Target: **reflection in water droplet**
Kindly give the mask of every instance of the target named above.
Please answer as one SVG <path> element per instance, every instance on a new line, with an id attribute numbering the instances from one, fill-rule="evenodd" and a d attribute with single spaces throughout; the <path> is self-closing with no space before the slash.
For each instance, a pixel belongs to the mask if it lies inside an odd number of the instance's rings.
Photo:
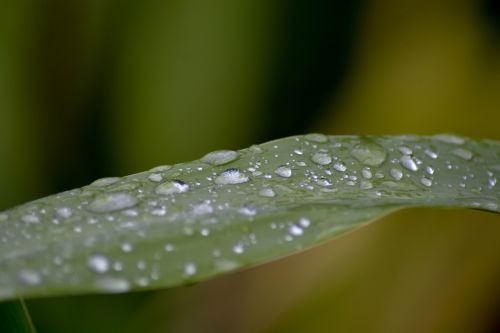
<path id="1" fill-rule="evenodd" d="M 101 274 L 107 272 L 109 269 L 109 263 L 108 258 L 102 255 L 94 255 L 88 258 L 87 264 L 90 270 L 94 271 L 93 272 Z"/>
<path id="2" fill-rule="evenodd" d="M 411 156 L 407 155 L 403 155 L 400 159 L 401 165 L 407 169 L 411 171 L 417 171 L 418 169 L 418 167 L 416 163 Z"/>
<path id="3" fill-rule="evenodd" d="M 138 203 L 138 200 L 134 197 L 126 193 L 116 192 L 118 193 L 109 193 L 99 194 L 94 200 L 88 207 L 88 209 L 94 212 L 101 213 L 105 213 L 120 210 L 134 206 Z"/>
<path id="4" fill-rule="evenodd" d="M 235 160 L 239 157 L 239 153 L 235 151 L 229 150 L 218 150 L 220 151 L 215 151 L 207 154 L 201 158 L 201 161 L 205 163 L 217 166 L 218 165 L 223 165 L 231 162 Z"/>
<path id="5" fill-rule="evenodd" d="M 315 163 L 319 165 L 327 165 L 331 163 L 332 162 L 332 158 L 326 153 L 322 152 L 317 152 L 312 155 L 311 160 Z"/>
<path id="6" fill-rule="evenodd" d="M 178 193 L 184 193 L 188 191 L 189 189 L 189 185 L 184 182 L 180 180 L 169 180 L 159 185 L 155 190 L 156 193 L 162 195 L 168 195 Z"/>
<path id="7" fill-rule="evenodd" d="M 390 175 L 395 179 L 398 180 L 402 179 L 403 175 L 402 171 L 401 170 L 396 168 L 392 168 L 390 171 Z"/>
<path id="8" fill-rule="evenodd" d="M 280 176 L 286 178 L 288 178 L 292 176 L 292 171 L 289 167 L 285 166 L 281 166 L 275 169 L 275 173 Z"/>
<path id="9" fill-rule="evenodd" d="M 452 152 L 455 156 L 459 157 L 465 160 L 471 160 L 473 156 L 473 153 L 470 151 L 466 149 L 460 148 L 456 148 L 458 149 L 454 149 Z"/>
<path id="10" fill-rule="evenodd" d="M 366 165 L 375 167 L 380 165 L 386 160 L 387 154 L 384 148 L 377 144 L 370 142 L 365 142 L 367 143 L 362 143 L 358 145 L 351 151 L 351 155 L 355 158 L 360 162 Z"/>
<path id="11" fill-rule="evenodd" d="M 243 173 L 240 169 L 236 168 L 230 168 L 225 170 L 218 175 L 215 180 L 215 183 L 221 185 L 234 184 L 238 184 L 245 183 L 249 181 L 249 177 Z"/>

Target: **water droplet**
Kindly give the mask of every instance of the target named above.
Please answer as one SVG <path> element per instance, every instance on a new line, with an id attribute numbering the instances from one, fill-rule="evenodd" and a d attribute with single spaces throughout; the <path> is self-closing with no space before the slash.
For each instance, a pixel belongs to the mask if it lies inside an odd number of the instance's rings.
<path id="1" fill-rule="evenodd" d="M 237 243 L 237 244 L 233 246 L 233 252 L 237 254 L 243 254 L 244 252 L 244 247 L 242 243 Z"/>
<path id="2" fill-rule="evenodd" d="M 134 197 L 126 193 L 116 192 L 118 193 L 109 193 L 99 194 L 94 200 L 88 207 L 91 211 L 99 213 L 106 213 L 120 210 L 134 206 L 138 203 L 138 200 Z"/>
<path id="3" fill-rule="evenodd" d="M 184 182 L 180 180 L 169 180 L 159 185 L 155 190 L 156 193 L 162 195 L 168 195 L 178 193 L 184 193 L 188 191 L 189 189 L 189 185 Z"/>
<path id="4" fill-rule="evenodd" d="M 259 191 L 259 195 L 265 197 L 275 197 L 276 195 L 276 193 L 272 190 L 274 189 L 268 188 L 264 188 Z"/>
<path id="5" fill-rule="evenodd" d="M 243 173 L 240 169 L 236 168 L 228 168 L 222 172 L 216 177 L 214 181 L 215 183 L 220 185 L 237 184 L 245 183 L 249 181 L 249 177 Z"/>
<path id="6" fill-rule="evenodd" d="M 285 166 L 281 166 L 275 169 L 275 173 L 280 176 L 286 178 L 288 178 L 292 176 L 292 171 L 289 167 Z"/>
<path id="7" fill-rule="evenodd" d="M 420 181 L 424 186 L 428 187 L 432 186 L 433 183 L 431 179 L 424 177 L 422 177 Z"/>
<path id="8" fill-rule="evenodd" d="M 203 201 L 193 205 L 193 211 L 192 209 L 193 214 L 198 215 L 210 214 L 213 212 L 213 208 L 211 205 L 209 200 L 205 200 Z"/>
<path id="9" fill-rule="evenodd" d="M 6 213 L 0 213 L 0 222 L 2 221 L 6 221 L 8 218 L 8 214 Z"/>
<path id="10" fill-rule="evenodd" d="M 163 172 L 167 171 L 173 167 L 169 165 L 161 165 L 156 167 L 155 167 L 149 170 L 149 171 L 153 173 L 158 172 Z"/>
<path id="11" fill-rule="evenodd" d="M 362 180 L 360 183 L 360 188 L 363 189 L 369 189 L 373 188 L 373 184 L 369 181 L 365 180 Z"/>
<path id="12" fill-rule="evenodd" d="M 497 183 L 497 179 L 493 177 L 488 179 L 488 183 L 490 187 L 494 187 Z"/>
<path id="13" fill-rule="evenodd" d="M 121 249 L 124 253 L 128 253 L 132 251 L 133 249 L 133 248 L 132 244 L 128 243 L 124 243 L 121 245 Z"/>
<path id="14" fill-rule="evenodd" d="M 426 166 L 425 170 L 427 174 L 432 175 L 433 175 L 435 171 L 433 167 L 429 166 Z"/>
<path id="15" fill-rule="evenodd" d="M 332 184 L 328 179 L 324 177 L 321 177 L 317 179 L 316 182 L 319 185 L 325 187 L 331 186 Z"/>
<path id="16" fill-rule="evenodd" d="M 430 157 L 430 158 L 434 159 L 438 158 L 438 154 L 435 152 L 429 149 L 426 149 L 424 152 L 426 156 Z"/>
<path id="17" fill-rule="evenodd" d="M 341 162 L 338 162 L 333 165 L 333 167 L 334 169 L 340 172 L 344 172 L 348 169 L 347 168 L 345 164 Z"/>
<path id="18" fill-rule="evenodd" d="M 239 157 L 239 153 L 235 151 L 229 150 L 219 150 L 207 154 L 201 158 L 202 162 L 216 166 L 219 165 L 223 165 L 231 162 L 235 160 Z"/>
<path id="19" fill-rule="evenodd" d="M 70 218 L 73 213 L 72 209 L 68 207 L 60 207 L 62 208 L 58 208 L 56 212 L 59 217 L 64 218 Z"/>
<path id="20" fill-rule="evenodd" d="M 355 158 L 360 162 L 366 165 L 375 167 L 379 166 L 386 160 L 387 154 L 384 148 L 379 145 L 375 143 L 370 142 L 366 142 L 358 145 L 351 150 L 351 155 Z"/>
<path id="21" fill-rule="evenodd" d="M 370 179 L 372 178 L 372 174 L 371 170 L 367 168 L 363 168 L 361 171 L 362 175 L 365 179 Z"/>
<path id="22" fill-rule="evenodd" d="M 247 216 L 255 216 L 257 213 L 257 211 L 255 207 L 249 205 L 245 205 L 241 207 L 238 210 L 239 213 L 244 215 Z"/>
<path id="23" fill-rule="evenodd" d="M 455 156 L 459 157 L 465 160 L 471 160 L 473 156 L 473 153 L 470 151 L 466 149 L 460 148 L 456 148 L 458 149 L 454 149 L 452 152 Z"/>
<path id="24" fill-rule="evenodd" d="M 187 276 L 192 276 L 197 273 L 197 268 L 195 264 L 191 262 L 187 262 L 184 266 L 184 274 Z"/>
<path id="25" fill-rule="evenodd" d="M 413 154 L 413 152 L 410 148 L 405 146 L 402 146 L 397 149 L 404 155 L 409 155 Z"/>
<path id="26" fill-rule="evenodd" d="M 109 263 L 108 258 L 102 255 L 94 255 L 88 258 L 87 264 L 90 270 L 94 271 L 93 272 L 101 274 L 107 272 L 109 269 Z"/>
<path id="27" fill-rule="evenodd" d="M 312 155 L 311 160 L 315 163 L 319 165 L 327 165 L 331 163 L 332 162 L 332 158 L 326 153 L 322 152 L 317 152 Z"/>
<path id="28" fill-rule="evenodd" d="M 126 279 L 106 276 L 101 278 L 96 281 L 96 286 L 99 290 L 110 293 L 117 293 L 126 292 L 130 289 L 130 285 L 128 281 Z"/>
<path id="29" fill-rule="evenodd" d="M 313 134 L 308 134 L 304 136 L 306 140 L 307 140 L 319 143 L 325 143 L 328 141 L 328 137 L 322 134 L 316 133 L 311 133 Z"/>
<path id="30" fill-rule="evenodd" d="M 158 216 L 165 216 L 167 212 L 167 208 L 163 206 L 162 207 L 156 208 L 150 211 L 151 215 Z"/>
<path id="31" fill-rule="evenodd" d="M 308 218 L 302 217 L 299 220 L 299 225 L 303 227 L 304 228 L 306 228 L 310 226 L 310 220 Z"/>
<path id="32" fill-rule="evenodd" d="M 159 173 L 153 173 L 148 176 L 148 179 L 153 182 L 161 182 L 163 179 L 162 175 Z"/>
<path id="33" fill-rule="evenodd" d="M 291 225 L 288 230 L 291 235 L 295 236 L 299 236 L 303 235 L 303 231 L 304 232 L 302 228 L 296 225 Z"/>
<path id="34" fill-rule="evenodd" d="M 171 252 L 175 250 L 175 249 L 174 245 L 168 243 L 164 246 L 164 250 L 167 252 Z"/>
<path id="35" fill-rule="evenodd" d="M 412 157 L 408 155 L 403 155 L 400 160 L 402 165 L 402 166 L 411 171 L 417 171 L 418 169 L 418 167 L 416 163 Z"/>
<path id="36" fill-rule="evenodd" d="M 104 187 L 115 183 L 119 181 L 121 179 L 118 177 L 105 177 L 107 178 L 103 178 L 96 180 L 89 185 L 99 187 Z"/>
<path id="37" fill-rule="evenodd" d="M 40 222 L 40 220 L 38 216 L 32 214 L 29 214 L 22 216 L 21 219 L 23 222 L 30 224 L 36 224 Z"/>
<path id="38" fill-rule="evenodd" d="M 390 171 L 390 175 L 395 179 L 397 180 L 401 180 L 403 176 L 403 174 L 401 170 L 396 168 L 392 168 Z"/>
<path id="39" fill-rule="evenodd" d="M 40 284 L 42 280 L 41 275 L 37 272 L 33 270 L 29 269 L 22 269 L 18 274 L 18 278 L 20 282 L 26 285 L 34 286 Z"/>
<path id="40" fill-rule="evenodd" d="M 440 141 L 447 143 L 456 145 L 460 145 L 464 143 L 465 141 L 466 140 L 462 138 L 454 135 L 446 134 L 438 134 L 440 135 L 435 135 L 434 138 Z"/>

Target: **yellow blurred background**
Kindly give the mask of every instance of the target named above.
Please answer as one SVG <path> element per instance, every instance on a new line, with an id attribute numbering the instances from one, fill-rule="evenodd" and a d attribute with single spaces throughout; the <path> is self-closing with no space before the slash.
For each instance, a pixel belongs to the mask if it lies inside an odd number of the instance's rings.
<path id="1" fill-rule="evenodd" d="M 495 0 L 465 0 L 443 1 L 419 0 L 290 1 L 113 0 L 1 0 L 0 13 L 0 210 L 54 192 L 84 185 L 99 177 L 132 173 L 157 165 L 192 160 L 214 149 L 238 149 L 274 138 L 315 131 L 331 134 L 381 134 L 454 132 L 476 138 L 500 139 L 500 4 Z M 427 333 L 500 332 L 500 217 L 478 211 L 413 209 L 396 213 L 374 224 L 300 254 L 188 287 L 112 296 L 95 295 L 34 300 L 27 302 L 39 332 L 196 332 L 302 332 Z"/>

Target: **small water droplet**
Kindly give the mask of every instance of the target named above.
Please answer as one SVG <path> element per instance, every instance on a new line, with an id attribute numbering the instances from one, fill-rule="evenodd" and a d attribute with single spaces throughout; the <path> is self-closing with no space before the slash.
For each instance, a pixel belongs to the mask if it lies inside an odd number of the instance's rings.
<path id="1" fill-rule="evenodd" d="M 164 250 L 167 252 L 171 252 L 175 250 L 175 248 L 173 244 L 168 243 L 164 246 Z"/>
<path id="2" fill-rule="evenodd" d="M 269 188 L 264 188 L 259 191 L 259 195 L 263 197 L 275 197 L 276 195 L 276 194 L 273 189 Z"/>
<path id="3" fill-rule="evenodd" d="M 424 152 L 426 156 L 427 156 L 433 159 L 437 159 L 438 157 L 438 153 L 435 152 L 429 149 L 426 149 Z"/>
<path id="4" fill-rule="evenodd" d="M 203 201 L 193 205 L 193 209 L 192 210 L 193 214 L 198 215 L 210 214 L 213 212 L 213 208 L 211 205 L 209 200 L 205 200 Z"/>
<path id="5" fill-rule="evenodd" d="M 93 272 L 101 274 L 107 272 L 109 269 L 109 262 L 108 258 L 102 255 L 94 255 L 88 258 L 87 264 L 90 270 L 94 271 Z"/>
<path id="6" fill-rule="evenodd" d="M 136 205 L 139 202 L 136 198 L 126 193 L 116 192 L 118 193 L 109 193 L 99 194 L 94 200 L 88 207 L 88 209 L 94 212 L 101 213 L 106 213 L 121 210 L 125 208 L 129 208 Z"/>
<path id="7" fill-rule="evenodd" d="M 197 268 L 195 264 L 192 262 L 187 262 L 184 266 L 184 274 L 189 277 L 189 276 L 193 276 L 197 272 Z"/>
<path id="8" fill-rule="evenodd" d="M 307 140 L 319 143 L 325 143 L 328 141 L 328 137 L 322 134 L 316 133 L 311 133 L 313 134 L 308 134 L 304 136 L 306 140 Z"/>
<path id="9" fill-rule="evenodd" d="M 407 155 L 403 155 L 400 159 L 401 165 L 407 169 L 411 171 L 417 171 L 418 169 L 418 167 L 412 156 Z"/>
<path id="10" fill-rule="evenodd" d="M 99 187 L 104 187 L 115 183 L 119 181 L 121 179 L 118 177 L 105 177 L 107 178 L 103 178 L 96 180 L 89 185 Z"/>
<path id="11" fill-rule="evenodd" d="M 170 180 L 163 183 L 156 187 L 155 191 L 157 194 L 164 195 L 168 195 L 178 193 L 184 193 L 188 191 L 189 189 L 189 185 L 184 182 L 180 180 Z"/>
<path id="12" fill-rule="evenodd" d="M 130 253 L 133 249 L 133 248 L 132 244 L 126 242 L 126 243 L 121 244 L 121 250 L 125 253 Z"/>
<path id="13" fill-rule="evenodd" d="M 249 177 L 239 169 L 237 168 L 228 168 L 220 173 L 215 179 L 214 182 L 219 185 L 238 184 L 245 183 L 249 181 Z"/>
<path id="14" fill-rule="evenodd" d="M 243 254 L 244 252 L 244 245 L 241 243 L 237 243 L 237 244 L 233 246 L 233 252 L 237 254 Z"/>
<path id="15" fill-rule="evenodd" d="M 365 179 L 370 179 L 372 178 L 372 174 L 371 170 L 367 168 L 363 168 L 361 171 L 362 175 Z"/>
<path id="16" fill-rule="evenodd" d="M 409 155 L 413 154 L 413 151 L 408 147 L 406 146 L 402 146 L 397 149 L 404 155 Z"/>
<path id="17" fill-rule="evenodd" d="M 31 214 L 28 214 L 23 216 L 22 215 L 21 220 L 24 222 L 30 224 L 36 224 L 40 222 L 39 216 Z"/>
<path id="18" fill-rule="evenodd" d="M 286 178 L 288 178 L 292 176 L 292 172 L 291 168 L 290 168 L 286 166 L 281 166 L 275 169 L 275 173 L 280 176 Z"/>
<path id="19" fill-rule="evenodd" d="M 153 173 L 148 176 L 148 179 L 153 182 L 161 182 L 163 179 L 162 175 L 159 173 Z"/>
<path id="20" fill-rule="evenodd" d="M 347 168 L 345 164 L 341 162 L 338 162 L 333 165 L 333 167 L 334 169 L 340 172 L 344 172 L 348 169 Z"/>
<path id="21" fill-rule="evenodd" d="M 96 286 L 99 290 L 110 293 L 118 293 L 125 292 L 129 291 L 130 287 L 129 283 L 126 279 L 106 276 L 101 278 L 96 281 Z"/>
<path id="22" fill-rule="evenodd" d="M 440 135 L 435 135 L 434 138 L 440 141 L 447 143 L 456 145 L 460 145 L 464 143 L 465 141 L 466 140 L 462 138 L 454 135 L 446 134 L 438 134 Z"/>
<path id="23" fill-rule="evenodd" d="M 303 235 L 304 230 L 299 226 L 295 225 L 291 225 L 288 230 L 291 235 L 295 236 L 299 236 Z"/>
<path id="24" fill-rule="evenodd" d="M 309 219 L 305 217 L 301 217 L 299 220 L 299 225 L 303 227 L 304 228 L 308 228 L 310 225 L 310 221 Z"/>
<path id="25" fill-rule="evenodd" d="M 60 207 L 62 208 L 58 208 L 56 212 L 59 217 L 64 218 L 68 218 L 72 216 L 73 212 L 71 208 L 67 207 Z"/>
<path id="26" fill-rule="evenodd" d="M 379 166 L 386 160 L 387 154 L 386 150 L 378 144 L 371 142 L 365 142 L 358 145 L 351 150 L 351 155 L 355 158 L 360 162 L 366 165 L 375 167 Z"/>
<path id="27" fill-rule="evenodd" d="M 207 154 L 201 158 L 202 162 L 216 166 L 219 165 L 223 165 L 231 162 L 235 160 L 239 157 L 239 153 L 235 151 L 229 150 L 219 150 Z"/>
<path id="28" fill-rule="evenodd" d="M 34 286 L 40 284 L 42 280 L 41 275 L 37 272 L 33 270 L 29 269 L 22 269 L 18 274 L 18 278 L 20 282 L 26 285 Z"/>
<path id="29" fill-rule="evenodd" d="M 150 172 L 154 173 L 159 172 L 163 172 L 167 171 L 173 167 L 169 165 L 161 165 L 156 167 L 155 167 L 149 170 Z"/>
<path id="30" fill-rule="evenodd" d="M 246 216 L 255 216 L 257 213 L 257 209 L 254 207 L 249 205 L 245 205 L 241 207 L 238 210 L 239 213 Z"/>
<path id="31" fill-rule="evenodd" d="M 420 181 L 424 186 L 428 187 L 432 186 L 433 183 L 431 179 L 424 177 L 422 177 Z"/>
<path id="32" fill-rule="evenodd" d="M 403 176 L 403 174 L 401 170 L 396 168 L 392 168 L 390 171 L 390 175 L 395 179 L 397 180 L 401 180 Z"/>
<path id="33" fill-rule="evenodd" d="M 427 174 L 432 175 L 433 175 L 435 171 L 433 167 L 431 166 L 426 166 L 425 170 Z"/>
<path id="34" fill-rule="evenodd" d="M 471 160 L 473 156 L 473 153 L 470 151 L 466 149 L 460 148 L 456 148 L 458 149 L 454 149 L 452 152 L 455 156 L 459 157 L 465 160 Z"/>
<path id="35" fill-rule="evenodd" d="M 491 178 L 489 178 L 488 181 L 489 186 L 492 187 L 496 186 L 497 182 L 497 179 L 493 177 Z"/>
<path id="36" fill-rule="evenodd" d="M 312 155 L 311 160 L 315 163 L 319 165 L 327 165 L 331 163 L 332 163 L 332 159 L 327 153 L 321 152 L 317 152 Z"/>
<path id="37" fill-rule="evenodd" d="M 369 181 L 365 180 L 362 180 L 360 183 L 360 188 L 363 189 L 369 189 L 373 188 L 373 184 Z"/>

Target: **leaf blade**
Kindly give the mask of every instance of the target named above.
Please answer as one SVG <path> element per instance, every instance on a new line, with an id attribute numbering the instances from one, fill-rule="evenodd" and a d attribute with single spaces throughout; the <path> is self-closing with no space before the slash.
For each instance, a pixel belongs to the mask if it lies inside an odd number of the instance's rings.
<path id="1" fill-rule="evenodd" d="M 326 136 L 315 134 L 281 139 L 236 152 L 218 151 L 199 160 L 168 167 L 158 167 L 149 171 L 125 177 L 99 180 L 86 187 L 48 197 L 17 207 L 0 215 L 0 230 L 3 237 L 0 247 L 0 299 L 8 299 L 17 294 L 27 297 L 94 292 L 116 292 L 173 286 L 202 280 L 225 272 L 271 260 L 303 249 L 361 226 L 378 217 L 408 206 L 466 207 L 499 212 L 499 187 L 495 184 L 500 172 L 500 143 L 493 141 L 475 141 L 449 135 L 426 137 L 409 136 L 385 137 Z"/>

